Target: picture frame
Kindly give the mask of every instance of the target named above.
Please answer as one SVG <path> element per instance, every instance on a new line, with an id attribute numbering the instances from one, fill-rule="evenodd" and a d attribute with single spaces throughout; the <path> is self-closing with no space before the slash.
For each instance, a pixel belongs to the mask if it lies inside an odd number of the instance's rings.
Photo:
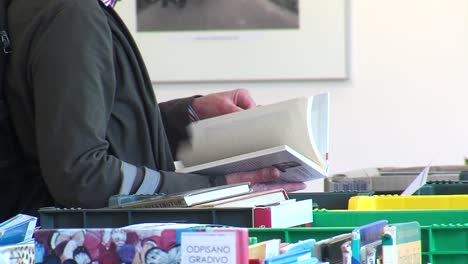
<path id="1" fill-rule="evenodd" d="M 126 24 L 134 38 L 144 59 L 152 81 L 157 83 L 176 82 L 259 81 L 290 80 L 314 80 L 347 79 L 347 0 L 297 0 L 298 6 L 298 28 L 219 30 L 214 29 L 204 30 L 176 30 L 138 31 L 137 1 L 151 1 L 153 5 L 163 5 L 161 0 L 141 0 L 131 1 L 127 0 L 118 2 L 116 10 Z M 205 5 L 217 0 L 185 0 L 187 8 L 191 1 L 206 1 Z M 273 0 L 248 0 L 252 1 L 275 1 Z"/>

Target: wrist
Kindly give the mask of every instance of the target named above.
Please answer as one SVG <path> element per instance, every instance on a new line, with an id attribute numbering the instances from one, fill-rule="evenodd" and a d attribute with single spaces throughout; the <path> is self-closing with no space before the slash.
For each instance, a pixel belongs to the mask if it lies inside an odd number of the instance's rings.
<path id="1" fill-rule="evenodd" d="M 202 109 L 203 109 L 203 102 L 199 99 L 203 96 L 198 96 L 194 98 L 194 99 L 191 103 L 189 110 L 189 114 L 193 114 L 193 118 L 197 121 L 205 118 L 205 116 Z M 190 113 L 191 110 L 193 110 L 193 113 Z"/>

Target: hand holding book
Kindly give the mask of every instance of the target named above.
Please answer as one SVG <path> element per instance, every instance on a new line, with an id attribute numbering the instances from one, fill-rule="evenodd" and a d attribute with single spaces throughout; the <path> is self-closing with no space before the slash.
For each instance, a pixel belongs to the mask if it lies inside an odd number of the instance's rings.
<path id="1" fill-rule="evenodd" d="M 280 178 L 281 173 L 278 168 L 272 167 L 269 167 L 261 169 L 247 172 L 241 172 L 233 173 L 225 175 L 226 180 L 228 184 L 232 184 L 244 182 L 251 182 L 251 187 L 254 192 L 259 191 L 263 191 L 277 189 L 281 188 L 289 192 L 301 190 L 305 188 L 305 183 L 301 182 L 281 182 L 275 181 Z"/>
<path id="2" fill-rule="evenodd" d="M 302 98 L 296 98 L 258 108 L 246 89 L 240 89 L 225 92 L 211 94 L 195 99 L 192 104 L 192 112 L 198 121 L 190 124 L 189 129 L 189 141 L 179 145 L 177 156 L 180 160 L 179 166 L 175 171 L 181 173 L 190 173 L 215 177 L 224 175 L 228 184 L 243 182 L 251 182 L 253 191 L 261 191 L 282 188 L 290 192 L 306 188 L 304 182 L 325 177 L 328 173 L 329 129 L 329 93 Z"/>
<path id="3" fill-rule="evenodd" d="M 246 181 L 252 182 L 254 190 L 272 189 L 282 187 L 290 191 L 304 188 L 303 182 L 324 178 L 328 173 L 329 129 L 329 93 L 321 94 L 308 97 L 300 97 L 260 107 L 253 107 L 253 103 L 245 103 L 246 98 L 251 99 L 248 93 L 240 96 L 242 89 L 229 92 L 210 95 L 195 100 L 195 105 L 205 99 L 207 104 L 212 103 L 211 107 L 203 106 L 205 110 L 210 109 L 211 115 L 203 114 L 203 120 L 192 123 L 188 127 L 189 141 L 180 143 L 177 155 L 179 163 L 175 172 L 182 173 L 189 173 L 214 177 L 225 175 L 228 183 L 234 183 Z M 231 106 L 228 112 L 226 105 Z"/>
<path id="4" fill-rule="evenodd" d="M 256 107 L 256 103 L 250 95 L 247 89 L 237 89 L 229 91 L 209 94 L 195 99 L 192 104 L 193 111 L 192 115 L 194 120 L 201 120 L 213 117 L 249 109 Z M 289 192 L 300 190 L 305 188 L 305 184 L 301 182 L 280 182 L 276 181 L 280 176 L 281 172 L 276 168 L 270 167 L 260 169 L 242 172 L 230 173 L 225 176 L 228 184 L 232 184 L 244 182 L 252 182 L 251 186 L 254 191 L 262 191 L 282 188 Z"/>
<path id="5" fill-rule="evenodd" d="M 256 103 L 250 95 L 248 90 L 242 89 L 237 89 L 235 90 L 227 91 L 218 93 L 214 93 L 201 97 L 195 99 L 192 104 L 193 109 L 198 118 L 201 120 L 208 118 L 222 115 L 256 107 Z"/>

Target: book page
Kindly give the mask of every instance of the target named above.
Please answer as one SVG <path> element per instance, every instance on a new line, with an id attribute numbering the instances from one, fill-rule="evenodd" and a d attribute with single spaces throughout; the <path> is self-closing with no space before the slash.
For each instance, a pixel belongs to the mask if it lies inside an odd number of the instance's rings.
<path id="1" fill-rule="evenodd" d="M 329 94 L 321 94 L 313 97 L 312 100 L 310 115 L 307 119 L 310 123 L 309 131 L 311 131 L 312 143 L 313 144 L 315 143 L 314 149 L 319 150 L 315 153 L 317 154 L 321 160 L 320 164 L 325 163 L 328 168 L 329 141 L 330 125 L 330 101 Z"/>
<path id="2" fill-rule="evenodd" d="M 276 147 L 219 160 L 198 165 L 178 169 L 177 172 L 184 173 L 193 173 L 210 176 L 216 176 L 239 172 L 250 171 L 268 167 L 277 167 L 280 171 L 280 180 L 291 182 L 304 182 L 325 177 L 325 171 L 317 164 L 287 146 Z"/>
<path id="3" fill-rule="evenodd" d="M 315 162 L 321 167 L 325 167 L 324 160 L 325 154 L 321 154 L 318 148 L 328 149 L 328 137 L 321 139 L 319 144 L 315 143 L 316 139 L 328 133 L 328 129 L 323 133 L 323 127 L 328 128 L 328 124 L 319 126 L 310 120 L 316 115 L 312 109 L 313 97 L 308 98 L 298 98 L 278 103 L 212 118 L 193 123 L 190 127 L 191 142 L 180 149 L 178 155 L 184 166 L 191 166 L 252 152 L 274 147 L 281 145 L 286 145 Z M 314 130 L 319 131 L 316 137 L 312 136 Z M 328 121 L 322 118 L 316 122 Z M 328 100 L 328 93 L 324 97 Z"/>
<path id="4" fill-rule="evenodd" d="M 416 192 L 423 186 L 425 185 L 427 181 L 428 175 L 430 168 L 430 164 L 424 168 L 421 172 L 409 185 L 401 194 L 403 196 L 408 195 L 412 195 Z"/>

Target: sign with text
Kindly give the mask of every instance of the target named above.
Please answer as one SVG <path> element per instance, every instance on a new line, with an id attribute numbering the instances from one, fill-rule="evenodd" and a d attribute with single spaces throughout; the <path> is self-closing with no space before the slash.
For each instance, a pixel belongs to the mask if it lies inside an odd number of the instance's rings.
<path id="1" fill-rule="evenodd" d="M 236 264 L 236 232 L 183 232 L 181 235 L 181 263 L 184 264 L 205 263 Z"/>

